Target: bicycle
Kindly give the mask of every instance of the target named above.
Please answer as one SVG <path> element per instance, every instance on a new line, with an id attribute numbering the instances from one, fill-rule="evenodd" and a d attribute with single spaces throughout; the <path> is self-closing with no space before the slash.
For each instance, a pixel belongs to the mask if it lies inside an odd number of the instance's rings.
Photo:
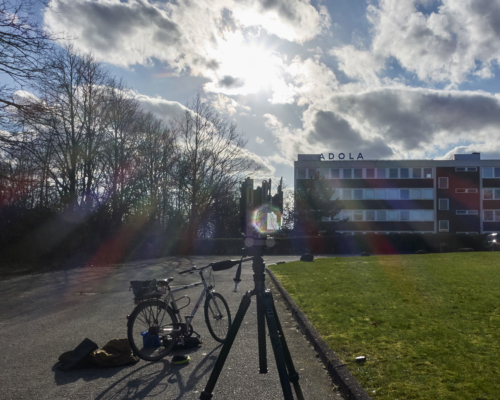
<path id="1" fill-rule="evenodd" d="M 134 290 L 136 306 L 128 318 L 127 327 L 127 335 L 132 349 L 137 356 L 148 361 L 156 361 L 166 356 L 178 342 L 184 344 L 184 339 L 190 336 L 194 333 L 199 336 L 192 328 L 192 321 L 204 296 L 205 298 L 204 311 L 206 324 L 211 335 L 217 342 L 224 343 L 231 324 L 231 317 L 229 308 L 226 301 L 222 295 L 214 291 L 214 285 L 210 283 L 212 271 L 222 270 L 213 268 L 216 263 L 212 263 L 201 268 L 194 268 L 178 273 L 181 274 L 199 272 L 202 281 L 174 288 L 170 288 L 172 277 L 163 280 L 141 281 L 132 281 L 131 286 Z M 204 285 L 200 296 L 190 315 L 184 317 L 184 323 L 178 311 L 189 306 L 191 298 L 184 296 L 175 300 L 173 293 L 195 287 Z M 178 309 L 177 301 L 185 298 L 189 299 L 189 303 Z M 208 280 L 208 284 L 204 276 L 204 270 L 211 268 Z"/>

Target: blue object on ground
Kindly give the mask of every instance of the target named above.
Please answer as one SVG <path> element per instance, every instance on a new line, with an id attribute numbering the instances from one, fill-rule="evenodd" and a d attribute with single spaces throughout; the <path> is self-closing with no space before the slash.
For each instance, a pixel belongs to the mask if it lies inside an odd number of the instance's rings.
<path id="1" fill-rule="evenodd" d="M 143 347 L 146 348 L 156 348 L 161 346 L 161 342 L 159 336 L 157 335 L 150 335 L 148 331 L 146 331 L 141 333 L 143 340 Z"/>

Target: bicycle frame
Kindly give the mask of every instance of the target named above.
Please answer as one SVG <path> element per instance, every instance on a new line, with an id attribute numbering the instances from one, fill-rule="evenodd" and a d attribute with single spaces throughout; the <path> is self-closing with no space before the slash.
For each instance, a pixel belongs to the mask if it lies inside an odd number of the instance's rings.
<path id="1" fill-rule="evenodd" d="M 182 323 L 182 318 L 180 315 L 180 311 L 178 307 L 175 299 L 173 293 L 203 285 L 204 287 L 190 315 L 184 317 L 186 325 L 186 332 L 188 332 L 191 326 L 191 322 L 200 306 L 202 299 L 206 296 L 207 292 L 212 290 L 212 286 L 207 283 L 203 275 L 203 269 L 199 271 L 201 277 L 201 281 L 191 284 L 177 287 L 173 288 L 169 288 L 169 292 L 165 301 L 167 304 L 171 304 L 171 307 L 174 313 L 174 315 L 178 316 L 179 322 Z"/>

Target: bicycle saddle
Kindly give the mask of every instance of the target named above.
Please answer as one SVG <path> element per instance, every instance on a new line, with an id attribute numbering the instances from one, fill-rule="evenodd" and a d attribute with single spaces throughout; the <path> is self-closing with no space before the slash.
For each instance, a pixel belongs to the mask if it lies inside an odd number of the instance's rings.
<path id="1" fill-rule="evenodd" d="M 169 277 L 169 278 L 161 280 L 158 280 L 158 282 L 161 282 L 167 284 L 174 280 L 174 278 L 173 277 Z"/>

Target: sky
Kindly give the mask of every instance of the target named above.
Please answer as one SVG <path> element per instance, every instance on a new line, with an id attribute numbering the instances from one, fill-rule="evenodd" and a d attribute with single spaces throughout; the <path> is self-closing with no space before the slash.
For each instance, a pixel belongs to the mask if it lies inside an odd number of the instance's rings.
<path id="1" fill-rule="evenodd" d="M 41 16 L 46 30 L 69 37 L 76 49 L 93 53 L 96 58 L 106 64 L 115 76 L 123 78 L 144 107 L 167 121 L 182 112 L 198 93 L 226 119 L 235 123 L 247 141 L 247 155 L 263 166 L 257 179 L 283 177 L 287 187 L 293 187 L 293 161 L 302 153 L 362 153 L 365 159 L 448 159 L 455 153 L 481 152 L 483 159 L 500 157 L 500 0 L 237 0 L 148 1 L 144 0 L 52 0 Z"/>

